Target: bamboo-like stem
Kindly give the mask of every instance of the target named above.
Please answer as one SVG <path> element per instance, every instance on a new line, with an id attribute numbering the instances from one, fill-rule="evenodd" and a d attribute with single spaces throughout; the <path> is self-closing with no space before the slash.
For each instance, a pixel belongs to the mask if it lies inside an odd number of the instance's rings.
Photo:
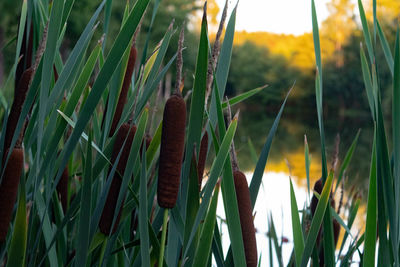
<path id="1" fill-rule="evenodd" d="M 161 267 L 163 266 L 164 252 L 165 249 L 166 233 L 168 221 L 167 222 L 168 216 L 168 210 L 170 209 L 164 209 L 164 214 L 162 230 L 161 246 L 160 250 L 158 266 Z"/>

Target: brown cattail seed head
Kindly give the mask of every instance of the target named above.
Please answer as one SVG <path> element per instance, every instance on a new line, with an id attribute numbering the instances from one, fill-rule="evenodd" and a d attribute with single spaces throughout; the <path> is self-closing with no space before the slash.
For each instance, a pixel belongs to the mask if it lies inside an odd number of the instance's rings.
<path id="1" fill-rule="evenodd" d="M 27 92 L 29 88 L 29 84 L 33 73 L 33 68 L 29 68 L 23 73 L 18 85 L 15 90 L 14 94 L 14 98 L 13 102 L 7 122 L 7 125 L 5 138 L 4 151 L 7 151 L 10 147 L 14 133 L 16 129 L 19 117 L 21 113 L 23 104 L 24 104 Z M 3 163 L 5 158 L 3 156 Z"/>
<path id="2" fill-rule="evenodd" d="M 158 178 L 157 197 L 159 206 L 165 208 L 174 208 L 177 199 L 180 183 L 181 168 L 183 156 L 185 135 L 186 113 L 186 105 L 181 95 L 173 94 L 166 103 L 163 115 L 162 133 L 161 140 L 160 157 Z"/>
<path id="3" fill-rule="evenodd" d="M 137 51 L 135 46 L 133 45 L 131 48 L 130 52 L 127 66 L 121 90 L 116 108 L 112 122 L 112 123 L 109 134 L 110 137 L 113 136 L 116 129 L 121 118 L 122 113 L 124 107 L 127 100 L 127 97 L 135 65 L 137 55 Z"/>
<path id="4" fill-rule="evenodd" d="M 201 185 L 204 171 L 206 160 L 208 149 L 208 133 L 206 130 L 201 140 L 200 147 L 198 164 L 197 169 L 198 173 L 199 189 L 201 188 Z"/>
<path id="5" fill-rule="evenodd" d="M 245 175 L 240 171 L 237 170 L 233 173 L 238 206 L 241 226 L 244 246 L 247 266 L 250 267 L 257 267 L 257 247 L 255 233 L 255 229 L 253 221 L 252 212 L 252 208 L 249 189 Z"/>
<path id="6" fill-rule="evenodd" d="M 111 163 L 115 164 L 114 163 L 121 149 L 123 148 L 116 170 L 115 174 L 110 186 L 106 201 L 100 220 L 99 225 L 100 231 L 104 234 L 109 235 L 111 232 L 111 228 L 117 203 L 123 176 L 127 163 L 134 136 L 136 131 L 136 127 L 125 123 L 121 125 L 121 126 L 117 134 L 113 149 L 111 160 Z M 112 232 L 114 234 L 118 226 L 121 214 L 123 203 L 122 203 L 118 213 Z M 126 139 L 125 145 L 123 146 L 125 139 Z"/>
<path id="7" fill-rule="evenodd" d="M 23 148 L 14 148 L 10 156 L 6 167 L 5 168 L 3 178 L 0 187 L 0 243 L 5 241 L 11 219 L 14 205 L 16 200 L 20 178 L 23 169 L 24 157 Z"/>

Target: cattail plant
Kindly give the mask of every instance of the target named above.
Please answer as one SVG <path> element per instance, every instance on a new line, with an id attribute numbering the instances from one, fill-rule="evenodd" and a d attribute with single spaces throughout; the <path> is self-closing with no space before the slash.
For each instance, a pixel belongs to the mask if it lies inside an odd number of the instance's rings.
<path id="1" fill-rule="evenodd" d="M 180 184 L 180 179 L 183 155 L 184 151 L 185 132 L 186 122 L 186 105 L 181 93 L 180 88 L 183 62 L 182 58 L 182 54 L 184 38 L 184 26 L 182 26 L 178 43 L 177 70 L 175 92 L 167 101 L 164 108 L 159 163 L 158 181 L 157 190 L 157 199 L 159 206 L 165 209 L 164 214 L 161 247 L 158 265 L 162 267 L 163 263 L 166 233 L 168 210 L 174 207 L 177 200 Z"/>
<path id="2" fill-rule="evenodd" d="M 117 216 L 113 229 L 111 230 L 113 219 L 116 211 L 115 211 L 123 177 L 127 163 L 129 157 L 130 151 L 136 130 L 136 126 L 125 123 L 121 125 L 121 126 L 117 133 L 117 136 L 114 145 L 111 159 L 111 163 L 114 164 L 117 157 L 122 148 L 121 155 L 112 181 L 109 190 L 104 208 L 100 219 L 99 226 L 100 230 L 103 234 L 110 235 L 110 233 L 115 233 L 118 226 L 121 214 L 123 202 Z"/>
<path id="3" fill-rule="evenodd" d="M 24 159 L 24 153 L 22 147 L 15 147 L 11 153 L 9 159 L 5 168 L 2 180 L 0 187 L 0 243 L 5 241 L 11 219 L 14 205 L 17 197 L 19 181 L 21 176 L 23 167 Z"/>

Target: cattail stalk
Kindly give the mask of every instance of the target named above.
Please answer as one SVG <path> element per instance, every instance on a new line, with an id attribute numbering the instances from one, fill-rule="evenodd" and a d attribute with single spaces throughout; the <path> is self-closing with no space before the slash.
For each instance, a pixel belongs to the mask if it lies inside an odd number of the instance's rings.
<path id="1" fill-rule="evenodd" d="M 122 148 L 121 155 L 112 181 L 109 190 L 104 208 L 100 219 L 99 226 L 100 230 L 103 234 L 110 235 L 110 233 L 115 233 L 118 226 L 121 214 L 123 203 L 122 203 L 120 208 L 115 222 L 111 232 L 111 228 L 119 195 L 123 177 L 127 163 L 129 157 L 130 151 L 136 130 L 136 126 L 123 123 L 117 133 L 117 136 L 114 145 L 111 160 L 112 164 L 114 164 L 117 157 Z"/>
<path id="2" fill-rule="evenodd" d="M 24 153 L 22 148 L 14 148 L 14 150 L 12 151 L 6 166 L 4 172 L 3 178 L 0 187 L 0 243 L 4 242 L 6 238 L 8 230 L 12 215 L 13 209 L 17 196 L 18 188 L 20 177 L 22 173 L 24 160 Z"/>
<path id="3" fill-rule="evenodd" d="M 213 80 L 213 73 L 216 67 L 216 66 L 220 51 L 220 37 L 221 37 L 225 22 L 227 15 L 228 4 L 228 0 L 226 0 L 218 30 L 216 36 L 215 41 L 213 46 L 211 58 L 209 59 L 208 66 L 207 74 L 206 91 L 205 106 L 207 106 L 207 102 L 210 94 Z"/>

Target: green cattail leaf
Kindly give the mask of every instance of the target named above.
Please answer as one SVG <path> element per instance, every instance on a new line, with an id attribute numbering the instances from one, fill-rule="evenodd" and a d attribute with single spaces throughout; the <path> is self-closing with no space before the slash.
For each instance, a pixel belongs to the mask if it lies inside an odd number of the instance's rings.
<path id="1" fill-rule="evenodd" d="M 223 178 L 221 184 L 222 193 L 224 206 L 229 234 L 231 241 L 232 252 L 228 252 L 227 256 L 227 260 L 231 260 L 232 256 L 235 265 L 240 266 L 246 263 L 243 240 L 238 207 L 233 177 L 233 173 L 231 163 L 229 157 L 225 163 L 223 173 Z M 218 125 L 220 133 L 220 138 L 222 142 L 222 136 L 224 136 L 226 131 L 221 102 L 218 86 L 214 80 L 215 89 L 214 92 L 214 98 L 216 106 L 218 119 Z M 231 117 L 231 114 L 227 115 Z"/>
<path id="2" fill-rule="evenodd" d="M 320 227 L 322 223 L 323 218 L 325 214 L 325 211 L 329 201 L 329 197 L 332 185 L 333 179 L 333 172 L 331 171 L 324 185 L 314 216 L 312 220 L 310 229 L 305 241 L 305 244 L 301 262 L 301 266 L 303 267 L 307 266 L 307 264 L 311 255 Z"/>
<path id="3" fill-rule="evenodd" d="M 400 213 L 398 209 L 396 209 L 400 207 L 400 150 L 400 47 L 399 26 L 397 30 L 395 46 L 394 71 L 393 82 L 392 109 L 392 127 L 393 149 L 393 176 L 395 197 L 395 203 L 396 210 L 395 219 L 398 226 Z M 399 239 L 400 237 L 396 237 Z"/>
<path id="4" fill-rule="evenodd" d="M 92 172 L 92 133 L 90 133 L 88 140 L 86 156 L 85 161 L 85 166 L 83 178 L 83 182 L 81 192 L 80 216 L 79 219 L 79 227 L 77 239 L 76 266 L 85 266 L 88 254 L 89 245 L 89 241 L 90 225 L 89 223 L 91 215 L 91 204 L 92 196 L 91 198 Z"/>
<path id="5" fill-rule="evenodd" d="M 146 163 L 149 168 L 151 166 L 153 161 L 157 159 L 156 155 L 159 150 L 160 145 L 161 141 L 162 123 L 162 121 L 161 121 L 158 126 L 155 132 L 151 142 L 146 152 Z"/>
<path id="6" fill-rule="evenodd" d="M 294 244 L 295 258 L 296 262 L 296 266 L 299 266 L 304 249 L 304 240 L 302 228 L 300 222 L 299 213 L 296 199 L 293 187 L 292 181 L 290 178 L 290 191 L 291 207 L 292 227 Z"/>
<path id="7" fill-rule="evenodd" d="M 377 223 L 377 177 L 376 166 L 377 162 L 376 155 L 376 136 L 374 136 L 374 141 L 373 145 L 371 162 L 370 173 L 370 177 L 368 195 L 367 210 L 367 214 L 365 230 L 365 239 L 363 260 L 364 266 L 368 267 L 375 265 L 375 256 Z"/>
<path id="8" fill-rule="evenodd" d="M 375 107 L 375 97 L 373 91 L 373 85 L 372 83 L 370 70 L 367 61 L 363 48 L 361 46 L 360 50 L 360 54 L 362 70 L 364 83 L 366 90 L 368 101 L 373 119 L 375 120 L 375 112 L 376 114 Z"/>
<path id="9" fill-rule="evenodd" d="M 19 59 L 22 43 L 25 29 L 27 17 L 27 0 L 23 0 L 20 16 L 18 33 L 17 38 L 17 45 L 14 63 L 14 67 L 12 72 L 15 72 L 15 67 L 17 66 Z M 28 33 L 29 32 L 29 28 L 26 32 Z"/>
<path id="10" fill-rule="evenodd" d="M 229 105 L 232 106 L 239 103 L 256 94 L 266 87 L 267 86 L 262 86 L 248 91 L 244 93 L 234 97 L 228 100 L 228 102 L 227 104 L 227 102 L 222 103 L 222 108 L 225 109 L 229 106 L 228 105 L 229 102 Z"/>
<path id="11" fill-rule="evenodd" d="M 19 197 L 14 226 L 12 235 L 11 242 L 8 253 L 7 263 L 6 267 L 21 266 L 25 266 L 25 256 L 27 244 L 27 219 L 26 202 L 25 181 L 25 177 L 26 176 L 22 175 L 19 185 Z"/>
<path id="12" fill-rule="evenodd" d="M 347 222 L 347 228 L 350 229 L 351 229 L 352 226 L 356 217 L 360 204 L 360 198 L 356 197 L 358 198 L 354 201 L 352 201 L 349 211 L 349 214 Z M 345 232 L 342 241 L 340 249 L 338 253 L 338 258 L 339 258 L 344 247 L 346 241 L 348 237 L 348 232 Z"/>
<path id="13" fill-rule="evenodd" d="M 157 54 L 155 61 L 153 64 L 147 79 L 148 81 L 144 87 L 142 96 L 138 99 L 138 103 L 135 112 L 135 118 L 138 116 L 147 103 L 150 97 L 158 86 L 162 78 L 170 67 L 176 56 L 175 54 L 159 73 L 158 73 L 163 61 L 169 46 L 169 43 L 174 32 L 174 31 L 171 27 L 165 34 L 162 40 L 162 42 Z"/>
<path id="14" fill-rule="evenodd" d="M 253 163 L 256 164 L 257 164 L 258 159 L 256 150 L 255 149 L 254 145 L 250 138 L 248 138 L 248 145 L 250 153 L 251 158 Z"/>
<path id="15" fill-rule="evenodd" d="M 335 188 L 335 193 L 343 177 L 344 173 L 346 170 L 351 160 L 355 150 L 361 130 L 360 128 L 357 133 L 350 147 L 346 153 L 345 157 L 342 164 L 341 165 L 338 177 Z"/>
<path id="16" fill-rule="evenodd" d="M 87 134 L 83 132 L 81 136 L 81 137 L 89 143 L 111 166 L 111 163 L 106 156 L 107 155 L 104 155 L 100 148 L 93 142 L 89 142 L 89 138 Z M 68 124 L 69 125 L 73 128 L 75 128 L 76 124 L 65 114 L 62 111 L 58 110 L 57 111 Z"/>
<path id="17" fill-rule="evenodd" d="M 397 223 L 398 219 L 394 211 L 396 211 L 395 200 L 394 184 L 389 157 L 384 121 L 380 97 L 378 94 L 377 109 L 377 139 L 376 143 L 377 159 L 377 167 L 378 191 L 380 186 L 383 191 L 383 198 L 377 200 L 383 200 L 385 208 L 386 214 L 386 219 L 389 223 L 389 241 L 391 241 L 391 248 L 393 253 L 394 259 L 397 263 L 398 253 L 396 253 L 398 246 L 398 232 Z M 378 213 L 384 211 L 378 208 Z"/>
<path id="18" fill-rule="evenodd" d="M 216 212 L 218 200 L 219 190 L 218 184 L 215 189 L 207 215 L 200 235 L 200 239 L 195 253 L 193 262 L 193 266 L 207 266 L 208 260 L 211 256 L 211 252 L 212 238 L 214 234 L 214 231 L 216 219 Z"/>
<path id="19" fill-rule="evenodd" d="M 75 2 L 75 0 L 66 0 L 64 5 L 64 9 L 62 22 L 61 25 L 65 25 L 66 22 L 69 17 L 70 14 L 72 9 Z"/>
<path id="20" fill-rule="evenodd" d="M 184 228 L 184 237 L 183 248 L 186 248 L 187 244 L 191 231 L 199 206 L 199 192 L 198 179 L 197 166 L 198 166 L 195 155 L 192 153 L 191 165 L 189 177 L 188 194 L 188 199 L 186 209 L 186 218 Z M 197 244 L 197 236 L 192 244 L 193 245 L 189 249 L 189 258 L 186 264 L 193 266 L 193 262 L 193 257 L 195 253 L 195 247 L 193 244 Z"/>
<path id="21" fill-rule="evenodd" d="M 392 76 L 394 76 L 394 62 L 393 58 L 388 42 L 380 25 L 379 21 L 377 21 L 377 26 L 378 34 L 380 41 L 385 57 L 387 63 Z"/>
<path id="22" fill-rule="evenodd" d="M 140 179 L 139 207 L 139 226 L 140 240 L 141 262 L 142 266 L 150 266 L 150 254 L 148 223 L 149 217 L 148 219 L 147 206 L 147 182 L 146 169 L 147 171 L 145 156 L 145 149 L 142 149 L 142 159 Z M 142 144 L 145 148 L 145 140 Z"/>
<path id="23" fill-rule="evenodd" d="M 41 192 L 37 191 L 35 195 L 35 200 L 34 204 L 36 205 L 36 210 L 37 208 L 38 215 L 42 222 L 40 223 L 44 226 L 42 226 L 42 232 L 44 237 L 45 243 L 47 247 L 46 248 L 48 251 L 47 258 L 48 256 L 49 262 L 51 267 L 56 267 L 59 265 L 55 246 L 53 246 L 52 237 L 54 233 L 53 227 L 51 226 L 50 219 L 48 215 L 48 213 L 45 213 L 46 205 L 45 207 L 45 202 L 41 194 Z"/>
<path id="24" fill-rule="evenodd" d="M 196 233 L 200 223 L 203 220 L 211 198 L 212 192 L 215 186 L 223 168 L 225 162 L 228 156 L 230 146 L 237 128 L 237 120 L 233 120 L 228 129 L 221 144 L 220 149 L 216 156 L 216 158 L 211 167 L 209 179 L 208 179 L 203 192 L 204 192 L 200 206 L 189 238 L 188 245 L 190 245 Z M 187 247 L 183 254 L 183 258 L 185 258 L 187 251 Z"/>
<path id="25" fill-rule="evenodd" d="M 81 109 L 76 125 L 60 156 L 61 162 L 57 164 L 58 170 L 55 180 L 56 185 L 61 177 L 62 171 L 80 138 L 80 137 L 92 115 L 113 73 L 118 65 L 125 50 L 129 44 L 132 36 L 150 0 L 138 0 L 136 3 L 132 11 L 118 36 L 117 37 L 111 50 L 101 70 L 85 103 Z M 55 185 L 53 185 L 51 192 L 55 191 Z"/>
<path id="26" fill-rule="evenodd" d="M 358 0 L 358 4 L 361 22 L 362 24 L 363 33 L 369 56 L 371 66 L 374 62 L 374 52 L 372 44 L 371 37 L 368 26 L 367 20 L 365 14 L 365 13 L 362 2 L 361 0 Z"/>
<path id="27" fill-rule="evenodd" d="M 269 132 L 265 143 L 264 144 L 251 180 L 250 186 L 249 186 L 251 201 L 254 209 L 258 194 L 262 179 L 267 161 L 273 138 L 275 134 L 281 117 L 287 100 L 293 88 L 293 86 L 288 92 L 274 121 Z"/>
<path id="28" fill-rule="evenodd" d="M 316 61 L 316 67 L 317 65 L 316 74 L 315 86 L 316 98 L 316 102 L 319 128 L 321 144 L 321 157 L 322 177 L 322 181 L 325 182 L 327 175 L 326 153 L 325 150 L 325 137 L 323 119 L 323 88 L 322 65 L 320 43 L 319 32 L 317 16 L 316 11 L 315 4 L 314 0 L 312 0 L 312 22 L 313 34 L 314 46 Z"/>
<path id="29" fill-rule="evenodd" d="M 66 82 L 71 78 L 71 72 L 76 69 L 78 64 L 77 61 L 79 58 L 82 62 L 84 51 L 92 35 L 94 30 L 93 28 L 97 18 L 103 7 L 101 3 L 93 15 L 71 53 L 60 75 L 58 80 L 53 89 L 49 98 L 53 101 L 55 101 L 57 96 L 61 94 Z M 64 111 L 69 116 L 71 116 L 88 81 L 92 72 L 98 56 L 99 50 L 95 48 L 89 58 L 72 92 Z M 52 160 L 56 157 L 57 146 L 61 138 L 66 126 L 65 122 L 62 119 L 61 126 L 58 124 L 56 130 L 51 133 L 52 135 L 49 141 L 47 141 L 47 152 L 42 164 L 38 177 L 42 177 L 47 169 L 43 166 Z M 16 131 L 19 134 L 23 122 L 31 107 L 37 91 L 39 82 L 39 73 L 41 73 L 41 66 L 40 64 L 23 107 Z M 29 186 L 36 171 L 31 171 L 27 180 Z M 50 112 L 51 105 L 49 105 L 47 111 Z M 15 143 L 14 139 L 12 145 Z"/>
<path id="30" fill-rule="evenodd" d="M 276 254 L 275 254 L 278 260 L 279 266 L 281 267 L 285 266 L 283 265 L 282 248 L 280 244 L 279 246 L 279 243 L 275 227 L 273 219 L 272 214 L 270 214 L 269 221 L 269 234 L 273 242 L 275 248 Z"/>
<path id="31" fill-rule="evenodd" d="M 305 152 L 304 150 L 305 156 L 305 165 L 307 184 L 307 205 L 309 205 L 310 201 L 310 162 L 309 149 L 306 134 L 304 137 Z"/>
<path id="32" fill-rule="evenodd" d="M 104 37 L 104 41 L 102 47 L 103 51 L 105 50 L 106 44 L 106 39 L 108 35 L 108 31 L 110 22 L 112 6 L 112 0 L 105 0 L 106 4 L 105 6 L 104 19 L 103 31 Z"/>
<path id="33" fill-rule="evenodd" d="M 198 50 L 194 84 L 192 94 L 189 117 L 189 121 L 186 145 L 185 155 L 188 155 L 185 160 L 182 167 L 182 184 L 180 192 L 182 204 L 185 206 L 187 201 L 188 193 L 188 176 L 190 171 L 191 159 L 190 155 L 193 153 L 193 144 L 200 144 L 202 131 L 201 131 L 203 122 L 206 85 L 208 64 L 208 29 L 206 13 L 206 5 L 205 3 L 203 17 L 201 27 L 200 38 Z M 186 211 L 184 209 L 183 214 L 185 218 Z"/>
<path id="34" fill-rule="evenodd" d="M 57 46 L 57 41 L 59 36 L 64 5 L 64 1 L 55 1 L 52 5 L 49 23 L 48 26 L 48 31 L 46 43 L 46 48 L 43 55 L 43 62 L 41 80 L 41 84 L 39 92 L 39 110 L 37 122 L 38 127 L 37 140 L 38 146 L 37 151 L 37 155 L 41 154 L 43 134 L 45 119 L 47 112 L 47 105 L 52 105 L 53 103 L 49 101 L 49 94 L 53 73 L 53 68 L 54 62 Z M 39 157 L 36 157 L 36 164 L 39 165 Z"/>

